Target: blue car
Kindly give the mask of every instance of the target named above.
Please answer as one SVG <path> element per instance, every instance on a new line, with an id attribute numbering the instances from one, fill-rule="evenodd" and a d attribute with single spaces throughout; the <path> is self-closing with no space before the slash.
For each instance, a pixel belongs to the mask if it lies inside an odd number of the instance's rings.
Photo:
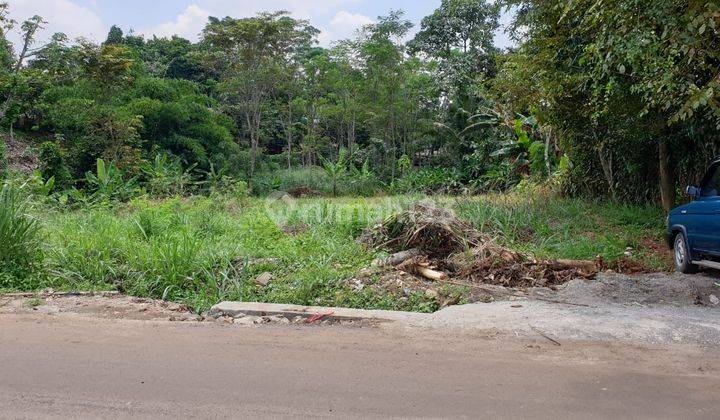
<path id="1" fill-rule="evenodd" d="M 677 270 L 683 273 L 691 273 L 696 272 L 699 266 L 720 269 L 720 156 L 717 156 L 711 163 L 699 186 L 687 186 L 686 193 L 692 198 L 691 202 L 673 209 L 668 215 L 667 238 L 669 247 L 674 250 L 674 257 Z"/>

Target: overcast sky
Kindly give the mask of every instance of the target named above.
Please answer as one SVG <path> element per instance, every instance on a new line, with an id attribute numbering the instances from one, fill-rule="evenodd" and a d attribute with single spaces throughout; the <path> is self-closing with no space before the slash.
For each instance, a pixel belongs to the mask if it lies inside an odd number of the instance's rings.
<path id="1" fill-rule="evenodd" d="M 321 45 L 328 46 L 333 41 L 352 36 L 356 29 L 393 9 L 400 9 L 406 11 L 406 17 L 418 26 L 422 18 L 439 6 L 441 0 L 216 0 L 9 0 L 11 17 L 19 22 L 36 14 L 41 15 L 48 23 L 42 39 L 55 32 L 63 32 L 73 38 L 82 36 L 97 42 L 104 41 L 110 26 L 115 24 L 127 31 L 131 29 L 146 36 L 170 36 L 174 34 L 193 40 L 197 39 L 209 16 L 222 17 L 226 16 L 241 17 L 251 16 L 260 11 L 289 10 L 295 17 L 307 19 L 322 32 L 319 38 Z M 501 30 L 496 37 L 496 45 L 503 47 L 510 45 L 507 38 Z M 11 34 L 10 39 L 15 42 L 18 38 L 18 34 Z M 503 16 L 503 21 L 507 22 L 507 16 Z"/>

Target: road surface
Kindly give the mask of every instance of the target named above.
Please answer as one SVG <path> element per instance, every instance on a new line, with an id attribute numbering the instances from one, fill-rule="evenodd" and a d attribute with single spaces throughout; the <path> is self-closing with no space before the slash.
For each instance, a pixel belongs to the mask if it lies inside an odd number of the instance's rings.
<path id="1" fill-rule="evenodd" d="M 345 417 L 594 418 L 720 418 L 720 373 L 717 352 L 677 346 L 650 348 L 625 344 L 563 342 L 560 347 L 542 338 L 532 341 L 493 336 L 492 332 L 452 335 L 435 330 L 422 331 L 371 327 L 269 325 L 260 327 L 103 319 L 86 317 L 55 317 L 39 314 L 0 315 L 0 418 L 136 418 Z"/>

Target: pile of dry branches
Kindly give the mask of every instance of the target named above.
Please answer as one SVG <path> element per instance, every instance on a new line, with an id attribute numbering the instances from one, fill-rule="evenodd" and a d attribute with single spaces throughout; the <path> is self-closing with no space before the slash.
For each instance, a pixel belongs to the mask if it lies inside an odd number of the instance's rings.
<path id="1" fill-rule="evenodd" d="M 597 263 L 592 261 L 556 260 L 538 260 L 502 246 L 489 236 L 481 234 L 468 223 L 456 217 L 451 210 L 439 208 L 428 202 L 421 202 L 413 205 L 407 210 L 390 217 L 383 223 L 365 232 L 362 238 L 365 243 L 377 248 L 386 248 L 396 253 L 379 263 L 435 281 L 443 281 L 449 278 L 456 278 L 467 282 L 499 285 L 511 287 L 551 286 L 564 283 L 576 278 L 593 278 L 599 268 Z"/>

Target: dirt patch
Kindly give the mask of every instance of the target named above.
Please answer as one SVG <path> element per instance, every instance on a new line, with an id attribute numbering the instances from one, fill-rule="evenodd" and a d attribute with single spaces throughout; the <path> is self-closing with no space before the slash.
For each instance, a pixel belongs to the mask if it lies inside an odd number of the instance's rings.
<path id="1" fill-rule="evenodd" d="M 650 274 L 632 275 L 609 272 L 599 273 L 595 281 L 574 280 L 558 288 L 552 294 L 558 299 L 591 305 L 601 304 L 618 304 L 628 306 L 639 306 L 670 305 L 683 307 L 692 306 L 701 306 L 720 309 L 720 303 L 717 299 L 720 295 L 720 272 L 710 272 L 693 275 L 654 273 Z M 542 290 L 535 291 L 543 294 Z"/>
<path id="2" fill-rule="evenodd" d="M 39 167 L 39 160 L 37 156 L 27 144 L 16 139 L 12 138 L 8 135 L 1 136 L 5 143 L 5 153 L 8 163 L 9 169 L 21 172 L 25 174 L 30 174 Z"/>
<path id="3" fill-rule="evenodd" d="M 153 321 L 197 322 L 245 326 L 272 324 L 291 324 L 309 326 L 337 325 L 363 327 L 375 325 L 374 323 L 358 320 L 336 320 L 321 316 L 297 317 L 287 318 L 280 316 L 257 316 L 242 314 L 233 317 L 209 311 L 200 315 L 192 312 L 184 305 L 165 301 L 127 296 L 114 292 L 55 293 L 51 291 L 42 293 L 25 293 L 0 295 L 0 315 L 36 314 L 50 316 L 72 315 L 90 318 Z"/>
<path id="4" fill-rule="evenodd" d="M 670 255 L 672 254 L 667 245 L 664 239 L 653 237 L 643 237 L 639 242 L 639 246 L 640 250 L 644 250 L 648 252 L 665 255 Z"/>
<path id="5" fill-rule="evenodd" d="M 290 188 L 287 192 L 291 197 L 296 198 L 301 198 L 318 197 L 322 196 L 322 193 L 305 186 Z"/>
<path id="6" fill-rule="evenodd" d="M 307 232 L 309 228 L 305 223 L 301 223 L 296 225 L 281 225 L 280 228 L 283 233 L 290 236 L 295 236 Z"/>
<path id="7" fill-rule="evenodd" d="M 648 267 L 644 264 L 636 259 L 628 257 L 624 257 L 614 262 L 610 267 L 613 271 L 621 273 L 630 275 L 648 273 L 655 271 Z"/>
<path id="8" fill-rule="evenodd" d="M 200 317 L 192 313 L 185 306 L 170 302 L 148 299 L 125 296 L 115 292 L 83 293 L 60 293 L 49 292 L 36 294 L 22 294 L 0 295 L 0 314 L 20 314 L 37 313 L 51 315 L 70 314 L 85 315 L 99 318 L 114 319 L 155 320 L 200 320 Z"/>

